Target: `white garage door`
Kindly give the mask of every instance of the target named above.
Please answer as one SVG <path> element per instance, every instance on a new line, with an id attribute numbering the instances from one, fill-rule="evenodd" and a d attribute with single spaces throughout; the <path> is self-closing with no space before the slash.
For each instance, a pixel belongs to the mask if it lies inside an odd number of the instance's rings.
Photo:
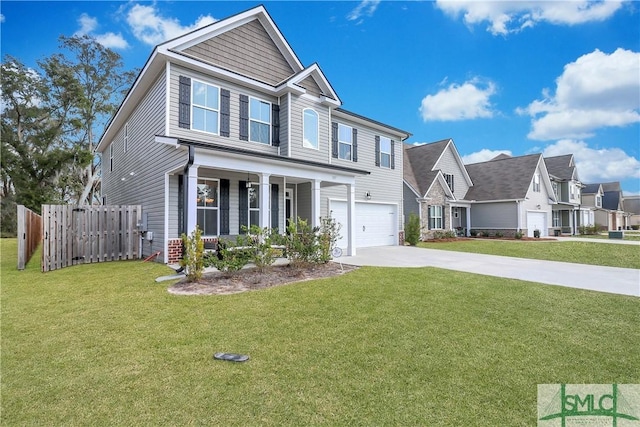
<path id="1" fill-rule="evenodd" d="M 527 237 L 534 237 L 534 230 L 540 230 L 540 236 L 543 237 L 548 235 L 547 225 L 546 222 L 547 216 L 546 212 L 527 212 Z"/>
<path id="2" fill-rule="evenodd" d="M 393 245 L 397 244 L 397 205 L 369 203 L 355 203 L 355 209 L 356 223 L 355 227 L 356 233 L 356 247 L 365 247 Z M 331 216 L 337 220 L 342 225 L 340 233 L 342 237 L 338 242 L 338 246 L 343 249 L 347 249 L 347 203 L 342 201 L 330 201 Z"/>

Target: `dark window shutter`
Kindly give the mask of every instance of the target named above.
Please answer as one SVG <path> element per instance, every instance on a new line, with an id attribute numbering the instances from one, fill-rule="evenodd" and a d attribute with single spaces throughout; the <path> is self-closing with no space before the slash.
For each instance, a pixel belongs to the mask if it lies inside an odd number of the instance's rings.
<path id="1" fill-rule="evenodd" d="M 229 235 L 229 218 L 230 181 L 227 179 L 221 179 L 220 182 L 220 235 Z"/>
<path id="2" fill-rule="evenodd" d="M 332 144 L 332 157 L 334 158 L 338 158 L 338 124 L 334 122 L 332 122 L 332 134 L 331 138 Z"/>
<path id="3" fill-rule="evenodd" d="M 248 215 L 249 211 L 248 204 L 248 192 L 246 187 L 247 181 L 239 181 L 239 230 L 240 234 L 244 234 L 243 226 L 248 227 Z"/>
<path id="4" fill-rule="evenodd" d="M 272 145 L 276 147 L 280 146 L 280 122 L 279 111 L 280 109 L 278 104 L 272 104 Z"/>
<path id="5" fill-rule="evenodd" d="M 395 169 L 395 141 L 392 140 L 391 143 L 391 169 Z"/>
<path id="6" fill-rule="evenodd" d="M 190 118 L 191 96 L 191 79 L 187 77 L 181 76 L 179 78 L 179 128 L 190 128 Z"/>
<path id="7" fill-rule="evenodd" d="M 248 141 L 249 137 L 249 100 L 247 95 L 240 94 L 240 116 L 239 139 L 241 140 Z"/>
<path id="8" fill-rule="evenodd" d="M 375 166 L 380 166 L 380 136 L 376 135 L 375 138 Z"/>
<path id="9" fill-rule="evenodd" d="M 446 216 L 445 205 L 443 205 L 441 206 L 442 212 L 441 210 L 442 218 L 442 229 L 445 230 L 446 230 L 446 222 L 445 224 Z"/>
<path id="10" fill-rule="evenodd" d="M 279 224 L 279 184 L 272 184 L 271 187 L 271 228 L 277 231 Z"/>
<path id="11" fill-rule="evenodd" d="M 226 137 L 230 137 L 230 91 L 226 89 L 221 89 L 220 94 L 221 99 L 220 112 L 220 135 Z"/>
<path id="12" fill-rule="evenodd" d="M 357 162 L 358 160 L 357 151 L 358 146 L 357 141 L 357 129 L 353 127 L 352 138 L 352 158 L 353 162 Z"/>
<path id="13" fill-rule="evenodd" d="M 431 206 L 427 206 L 428 218 L 427 224 L 428 226 L 428 230 L 431 230 L 432 228 L 432 219 L 431 210 Z"/>

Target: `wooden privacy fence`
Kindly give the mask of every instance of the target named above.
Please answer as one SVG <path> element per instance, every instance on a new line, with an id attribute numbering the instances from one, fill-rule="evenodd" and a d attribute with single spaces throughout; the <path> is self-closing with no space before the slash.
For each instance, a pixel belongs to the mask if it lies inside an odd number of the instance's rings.
<path id="1" fill-rule="evenodd" d="M 84 206 L 42 205 L 43 229 L 42 271 L 44 272 L 78 264 L 133 259 L 140 258 L 140 232 L 138 226 L 142 216 L 141 205 L 125 206 Z"/>
<path id="2" fill-rule="evenodd" d="M 42 217 L 29 209 L 22 205 L 17 205 L 17 226 L 18 248 L 18 270 L 23 270 L 35 251 L 42 237 Z"/>

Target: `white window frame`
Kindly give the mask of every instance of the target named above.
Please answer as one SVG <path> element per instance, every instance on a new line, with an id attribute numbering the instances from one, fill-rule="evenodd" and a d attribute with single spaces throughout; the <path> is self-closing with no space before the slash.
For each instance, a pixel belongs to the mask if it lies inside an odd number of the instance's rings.
<path id="1" fill-rule="evenodd" d="M 318 150 L 319 148 L 319 114 L 314 109 L 310 108 L 306 108 L 302 110 L 303 133 L 303 147 Z M 306 129 L 308 125 L 307 120 L 307 113 L 311 113 L 315 118 L 315 135 L 313 135 L 316 141 L 309 141 L 308 136 L 311 136 L 308 134 L 311 130 Z M 310 115 L 308 119 L 311 119 Z"/>
<path id="2" fill-rule="evenodd" d="M 109 147 L 109 171 L 112 172 L 113 172 L 114 154 L 113 145 L 114 147 L 114 142 L 112 142 Z"/>
<path id="3" fill-rule="evenodd" d="M 560 200 L 558 193 L 558 187 L 559 189 L 558 183 L 554 181 L 553 183 L 552 181 L 552 186 L 554 193 L 555 196 L 557 200 Z"/>
<path id="4" fill-rule="evenodd" d="M 602 206 L 602 196 L 600 194 L 596 194 L 595 199 L 595 206 L 599 208 L 603 207 Z"/>
<path id="5" fill-rule="evenodd" d="M 128 123 L 129 122 L 125 123 L 124 131 L 124 135 L 123 152 L 126 153 L 127 153 L 128 149 L 128 142 L 129 138 L 128 131 L 129 125 L 128 127 Z"/>
<path id="6" fill-rule="evenodd" d="M 552 226 L 555 227 L 561 227 L 561 218 L 560 211 L 556 210 L 553 210 L 552 213 Z"/>
<path id="7" fill-rule="evenodd" d="M 443 214 L 444 210 L 442 205 L 429 205 L 429 225 L 431 230 L 443 230 Z"/>
<path id="8" fill-rule="evenodd" d="M 353 127 L 339 123 L 338 124 L 338 158 L 343 160 L 352 161 L 353 157 Z M 341 132 L 341 127 L 349 130 L 348 134 L 349 136 L 349 141 L 343 140 L 340 138 Z M 348 158 L 342 155 L 341 146 L 349 146 L 349 154 Z"/>
<path id="9" fill-rule="evenodd" d="M 391 150 L 392 152 L 391 143 L 391 139 L 387 137 L 380 136 L 379 141 L 380 146 L 379 155 L 379 163 L 380 167 L 385 168 L 391 169 Z M 383 150 L 383 143 L 388 143 L 388 151 Z M 383 159 L 386 159 L 388 164 L 385 165 Z"/>
<path id="10" fill-rule="evenodd" d="M 535 173 L 533 179 L 533 191 L 536 192 L 540 192 L 540 175 L 539 173 Z"/>
<path id="11" fill-rule="evenodd" d="M 247 199 L 248 211 L 247 216 L 248 214 L 247 223 L 250 229 L 252 225 L 257 225 L 259 228 L 260 224 L 259 222 L 260 220 L 260 186 L 252 186 L 247 189 Z M 258 222 L 254 224 L 251 221 L 251 212 L 258 212 Z M 251 191 L 255 192 L 256 198 L 255 197 L 257 207 L 251 207 Z"/>
<path id="12" fill-rule="evenodd" d="M 271 138 L 272 130 L 271 125 L 272 117 L 272 103 L 268 101 L 259 98 L 253 97 L 249 97 L 249 141 L 259 143 L 265 145 L 271 145 Z M 256 101 L 261 104 L 266 104 L 268 107 L 268 120 L 264 121 L 262 117 L 258 118 L 252 118 L 252 101 Z M 253 135 L 251 123 L 253 122 L 262 125 L 268 125 L 267 139 L 269 139 L 265 142 L 259 140 L 253 139 Z"/>
<path id="13" fill-rule="evenodd" d="M 191 129 L 195 131 L 206 133 L 208 134 L 219 135 L 220 127 L 220 105 L 221 101 L 220 96 L 221 89 L 219 86 L 208 83 L 200 80 L 192 79 L 191 90 L 191 118 Z M 207 86 L 215 88 L 217 91 L 217 101 L 216 99 L 217 108 L 213 108 L 206 105 L 196 104 L 194 93 L 196 89 L 196 84 L 200 84 L 205 85 L 205 90 Z M 194 110 L 196 108 L 215 113 L 217 118 L 216 122 L 217 122 L 216 128 L 214 132 L 206 130 L 206 121 L 205 119 L 205 124 L 204 129 L 194 128 L 194 116 L 195 118 Z"/>
<path id="14" fill-rule="evenodd" d="M 204 227 L 200 227 L 203 232 L 203 237 L 213 237 L 219 235 L 220 231 L 220 179 L 204 178 L 198 178 L 197 186 L 204 182 L 204 183 L 215 182 L 216 184 L 216 193 L 215 197 L 216 202 L 216 206 L 199 206 L 196 199 L 196 219 L 197 217 L 197 211 L 202 210 L 217 210 L 217 219 L 216 228 L 218 235 L 204 234 Z"/>
<path id="15" fill-rule="evenodd" d="M 444 178 L 451 192 L 454 192 L 454 175 L 452 174 L 446 174 L 445 172 L 444 177 Z"/>
<path id="16" fill-rule="evenodd" d="M 575 200 L 576 198 L 575 190 L 576 188 L 575 184 L 571 183 L 569 183 L 569 190 L 570 200 Z"/>

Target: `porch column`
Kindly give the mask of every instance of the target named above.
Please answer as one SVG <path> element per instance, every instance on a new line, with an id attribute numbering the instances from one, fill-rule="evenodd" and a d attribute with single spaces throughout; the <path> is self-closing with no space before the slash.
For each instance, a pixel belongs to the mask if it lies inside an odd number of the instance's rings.
<path id="1" fill-rule="evenodd" d="M 347 225 L 346 230 L 341 230 L 341 234 L 346 232 L 347 242 L 347 256 L 356 256 L 356 250 L 355 246 L 356 240 L 356 233 L 355 226 L 356 228 L 355 207 L 355 185 L 347 184 Z"/>
<path id="2" fill-rule="evenodd" d="M 320 192 L 321 192 L 320 188 L 321 180 L 314 180 L 311 184 L 312 186 L 311 191 L 312 189 L 311 202 L 311 216 L 312 216 L 310 225 L 313 227 L 316 227 L 320 225 Z"/>
<path id="3" fill-rule="evenodd" d="M 468 237 L 470 232 L 471 227 L 470 214 L 470 207 L 466 207 L 466 230 L 465 237 Z"/>
<path id="4" fill-rule="evenodd" d="M 187 188 L 185 194 L 186 198 L 184 206 L 185 206 L 184 219 L 186 227 L 186 232 L 188 236 L 195 230 L 197 222 L 197 204 L 198 190 L 197 186 L 198 182 L 198 165 L 191 165 L 189 169 L 187 177 Z"/>
<path id="5" fill-rule="evenodd" d="M 266 173 L 260 173 L 259 176 L 259 184 L 260 188 L 259 195 L 259 204 L 260 208 L 259 213 L 259 226 L 262 228 L 270 228 L 271 223 L 270 220 L 270 212 L 271 204 L 270 199 L 271 195 L 271 191 L 269 182 L 270 174 Z"/>

